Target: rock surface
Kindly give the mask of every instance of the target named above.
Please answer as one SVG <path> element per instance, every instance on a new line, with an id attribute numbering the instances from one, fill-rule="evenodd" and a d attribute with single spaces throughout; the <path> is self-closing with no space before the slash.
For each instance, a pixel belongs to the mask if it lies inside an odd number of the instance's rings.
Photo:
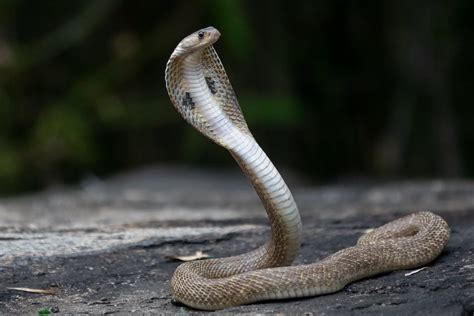
<path id="1" fill-rule="evenodd" d="M 167 256 L 192 254 L 200 250 L 214 257 L 227 256 L 247 251 L 260 245 L 265 241 L 269 231 L 261 204 L 245 178 L 237 171 L 203 170 L 166 167 L 147 169 L 103 181 L 93 178 L 87 179 L 76 188 L 54 190 L 21 197 L 0 200 L 0 313 L 35 313 L 46 310 L 63 313 L 104 313 L 135 312 L 203 313 L 172 302 L 168 281 L 178 264 Z M 438 259 L 420 271 L 409 275 L 409 271 L 398 271 L 353 283 L 338 293 L 312 298 L 254 304 L 226 309 L 229 313 L 312 313 L 316 315 L 429 315 L 474 315 L 474 181 L 408 181 L 379 184 L 354 182 L 344 185 L 311 187 L 287 173 L 283 173 L 298 202 L 304 224 L 304 244 L 295 264 L 309 263 L 325 257 L 339 249 L 353 245 L 364 231 L 416 210 L 431 210 L 446 218 L 452 229 L 452 236 L 446 249 Z M 50 294 L 29 293 L 11 288 L 46 289 Z"/>

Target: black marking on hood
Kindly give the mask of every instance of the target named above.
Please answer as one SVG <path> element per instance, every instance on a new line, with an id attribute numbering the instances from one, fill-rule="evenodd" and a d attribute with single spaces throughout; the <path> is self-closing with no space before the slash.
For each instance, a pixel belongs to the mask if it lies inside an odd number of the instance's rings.
<path id="1" fill-rule="evenodd" d="M 212 94 L 216 94 L 217 92 L 217 90 L 215 86 L 215 81 L 210 77 L 205 77 L 206 82 L 208 87 Z"/>
<path id="2" fill-rule="evenodd" d="M 186 92 L 184 98 L 183 96 L 182 105 L 187 109 L 191 109 L 191 110 L 195 108 L 195 104 L 192 99 L 189 92 Z"/>

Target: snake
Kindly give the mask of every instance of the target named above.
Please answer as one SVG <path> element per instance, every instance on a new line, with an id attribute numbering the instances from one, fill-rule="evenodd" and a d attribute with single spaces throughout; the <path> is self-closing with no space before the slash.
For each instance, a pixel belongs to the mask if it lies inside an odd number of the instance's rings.
<path id="1" fill-rule="evenodd" d="M 362 235 L 354 246 L 340 250 L 315 263 L 292 266 L 293 261 L 299 253 L 302 240 L 302 221 L 294 198 L 282 177 L 251 133 L 223 65 L 213 45 L 220 37 L 220 32 L 215 27 L 207 27 L 199 30 L 184 38 L 173 51 L 166 65 L 165 76 L 166 87 L 172 104 L 185 120 L 205 136 L 229 151 L 251 183 L 265 208 L 271 227 L 270 237 L 266 243 L 255 250 L 235 256 L 186 262 L 177 267 L 171 279 L 171 289 L 174 299 L 192 308 L 203 310 L 217 310 L 240 305 L 263 301 L 315 296 L 340 291 L 348 284 L 357 280 L 396 270 L 416 268 L 427 264 L 439 256 L 449 239 L 450 233 L 449 226 L 443 218 L 429 211 L 420 211 L 395 220 Z"/>

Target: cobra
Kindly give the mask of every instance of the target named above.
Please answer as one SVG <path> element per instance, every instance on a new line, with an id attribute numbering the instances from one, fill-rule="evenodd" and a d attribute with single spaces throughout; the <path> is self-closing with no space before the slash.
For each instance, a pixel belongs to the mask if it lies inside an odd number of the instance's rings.
<path id="1" fill-rule="evenodd" d="M 230 152 L 252 184 L 265 207 L 271 227 L 271 235 L 268 241 L 258 249 L 237 256 L 184 263 L 177 268 L 171 280 L 171 289 L 175 299 L 193 308 L 208 310 L 215 310 L 258 301 L 312 296 L 339 291 L 350 282 L 392 270 L 414 268 L 431 262 L 441 253 L 449 238 L 450 232 L 447 223 L 440 217 L 430 212 L 415 213 L 389 223 L 361 236 L 356 245 L 339 251 L 316 263 L 297 266 L 289 266 L 299 253 L 302 236 L 302 224 L 295 200 L 280 174 L 254 138 L 247 125 L 232 87 L 221 62 L 213 46 L 220 36 L 219 31 L 211 26 L 200 30 L 184 38 L 173 52 L 167 64 L 165 77 L 167 90 L 173 105 L 186 121 L 203 134 Z"/>

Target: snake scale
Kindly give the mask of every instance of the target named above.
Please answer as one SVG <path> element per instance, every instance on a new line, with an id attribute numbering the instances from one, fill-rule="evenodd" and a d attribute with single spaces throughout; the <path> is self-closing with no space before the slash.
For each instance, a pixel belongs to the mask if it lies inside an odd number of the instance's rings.
<path id="1" fill-rule="evenodd" d="M 419 212 L 394 221 L 363 235 L 354 246 L 341 250 L 318 262 L 299 266 L 289 266 L 299 253 L 302 233 L 302 224 L 296 203 L 284 180 L 251 134 L 223 66 L 213 46 L 220 36 L 219 31 L 211 26 L 200 30 L 184 38 L 175 49 L 167 64 L 165 77 L 167 90 L 172 103 L 185 120 L 206 136 L 229 151 L 251 182 L 266 209 L 271 226 L 271 236 L 268 242 L 256 250 L 237 256 L 184 263 L 177 268 L 171 280 L 171 289 L 176 300 L 197 309 L 214 310 L 258 301 L 312 296 L 339 291 L 350 282 L 388 271 L 412 268 L 426 264 L 436 258 L 441 252 L 449 239 L 450 231 L 446 222 L 440 217 L 430 212 Z"/>

